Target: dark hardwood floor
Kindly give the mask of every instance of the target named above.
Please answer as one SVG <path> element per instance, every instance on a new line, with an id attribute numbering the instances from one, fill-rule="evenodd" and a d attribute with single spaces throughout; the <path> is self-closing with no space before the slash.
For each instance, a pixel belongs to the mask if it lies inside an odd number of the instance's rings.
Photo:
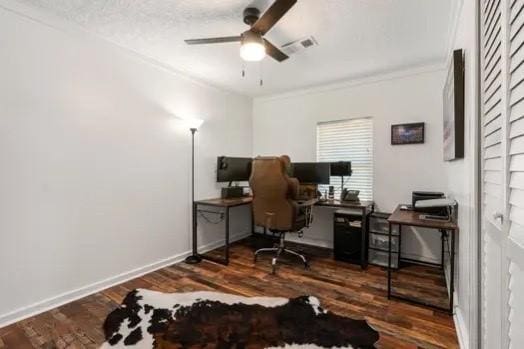
<path id="1" fill-rule="evenodd" d="M 444 313 L 394 300 L 388 301 L 385 293 L 386 281 L 384 269 L 371 266 L 364 272 L 357 266 L 334 261 L 327 250 L 303 246 L 293 246 L 303 250 L 310 258 L 311 270 L 304 270 L 301 264 L 290 259 L 281 264 L 276 276 L 270 273 L 270 257 L 261 257 L 255 265 L 253 261 L 253 251 L 259 240 L 249 239 L 234 244 L 231 249 L 231 261 L 228 267 L 206 262 L 196 265 L 178 264 L 159 270 L 63 306 L 0 329 L 0 348 L 97 348 L 104 340 L 101 326 L 107 314 L 116 307 L 131 289 L 144 288 L 168 292 L 183 292 L 199 290 L 212 290 L 248 296 L 275 296 L 292 297 L 305 294 L 317 296 L 328 310 L 350 317 L 366 319 L 380 334 L 379 348 L 459 348 L 452 317 Z M 433 301 L 446 302 L 446 291 L 443 277 L 434 269 L 421 266 L 409 266 L 397 274 L 395 282 L 398 292 L 430 295 Z M 217 254 L 218 250 L 210 253 Z"/>

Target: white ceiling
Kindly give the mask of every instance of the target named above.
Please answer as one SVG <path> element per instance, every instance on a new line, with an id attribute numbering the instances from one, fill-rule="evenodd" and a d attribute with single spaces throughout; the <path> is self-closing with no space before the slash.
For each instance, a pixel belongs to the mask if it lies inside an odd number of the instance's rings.
<path id="1" fill-rule="evenodd" d="M 19 0 L 26 4 L 51 11 L 110 41 L 161 62 L 166 65 L 217 86 L 252 96 L 271 94 L 343 80 L 361 77 L 428 64 L 442 63 L 445 59 L 455 0 L 300 0 L 265 37 L 278 46 L 305 36 L 313 35 L 320 45 L 297 54 L 281 64 L 267 57 L 261 64 L 251 63 L 246 66 L 247 77 L 241 78 L 242 62 L 238 54 L 239 44 L 235 43 L 200 46 L 187 46 L 183 40 L 189 38 L 237 35 L 249 28 L 242 21 L 243 8 L 253 5 L 263 11 L 268 8 L 273 0 Z M 264 87 L 257 84 L 261 73 L 264 81 Z"/>

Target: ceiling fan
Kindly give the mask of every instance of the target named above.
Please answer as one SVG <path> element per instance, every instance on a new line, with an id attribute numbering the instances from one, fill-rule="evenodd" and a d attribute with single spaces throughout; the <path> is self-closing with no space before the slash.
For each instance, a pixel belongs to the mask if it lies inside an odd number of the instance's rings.
<path id="1" fill-rule="evenodd" d="M 295 4 L 298 0 L 276 0 L 264 14 L 260 17 L 260 12 L 257 8 L 251 7 L 245 9 L 243 13 L 243 22 L 252 27 L 238 36 L 217 37 L 213 38 L 189 39 L 184 41 L 190 45 L 211 44 L 237 42 L 241 42 L 240 55 L 243 60 L 254 62 L 262 60 L 267 55 L 280 62 L 289 58 L 287 55 L 263 37 Z"/>

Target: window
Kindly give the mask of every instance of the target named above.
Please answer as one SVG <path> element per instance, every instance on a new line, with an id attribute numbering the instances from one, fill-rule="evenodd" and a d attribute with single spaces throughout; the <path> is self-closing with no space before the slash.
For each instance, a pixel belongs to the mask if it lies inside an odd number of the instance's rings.
<path id="1" fill-rule="evenodd" d="M 373 200 L 373 125 L 371 117 L 319 123 L 317 125 L 317 162 L 351 161 L 353 173 L 351 177 L 344 177 L 344 188 L 355 190 L 360 190 L 359 198 L 362 200 Z M 331 177 L 330 183 L 335 187 L 335 198 L 339 198 L 341 191 L 341 177 Z M 323 194 L 328 189 L 328 185 L 322 185 L 318 188 Z"/>

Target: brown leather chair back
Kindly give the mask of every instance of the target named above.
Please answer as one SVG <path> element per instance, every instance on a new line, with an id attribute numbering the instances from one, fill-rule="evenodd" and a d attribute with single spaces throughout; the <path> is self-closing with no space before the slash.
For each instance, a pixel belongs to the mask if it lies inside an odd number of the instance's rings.
<path id="1" fill-rule="evenodd" d="M 298 207 L 294 201 L 294 197 L 298 191 L 298 180 L 288 177 L 286 167 L 289 160 L 284 158 L 274 157 L 258 157 L 253 160 L 251 176 L 249 182 L 252 191 L 253 197 L 252 207 L 254 220 L 256 225 L 263 226 L 271 230 L 284 231 L 288 231 L 293 230 L 297 216 Z"/>

